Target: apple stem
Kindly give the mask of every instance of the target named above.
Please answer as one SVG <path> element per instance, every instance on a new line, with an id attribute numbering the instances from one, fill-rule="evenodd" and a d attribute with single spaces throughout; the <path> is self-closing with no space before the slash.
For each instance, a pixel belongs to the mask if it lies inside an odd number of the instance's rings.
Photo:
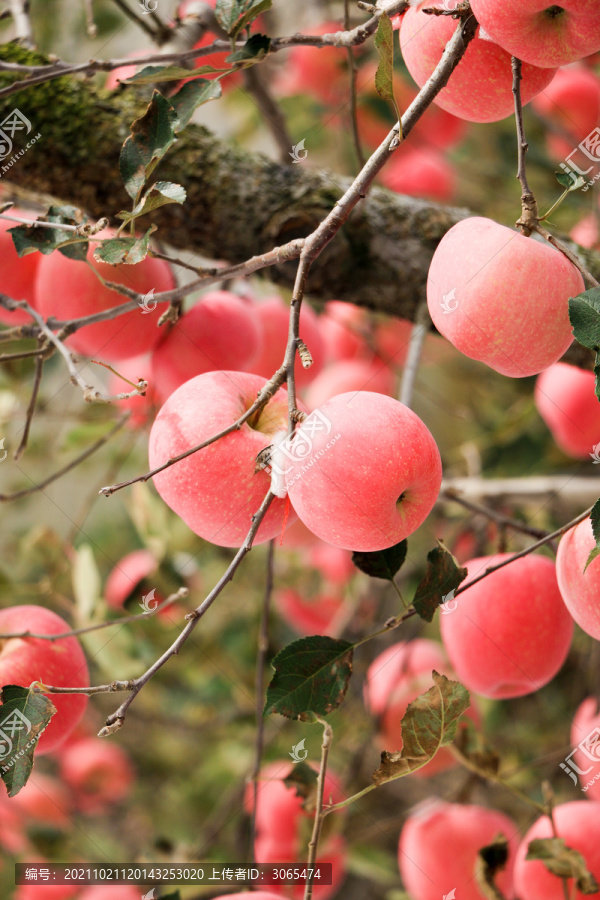
<path id="1" fill-rule="evenodd" d="M 516 224 L 519 226 L 524 236 L 529 237 L 538 222 L 538 210 L 536 200 L 528 183 L 526 169 L 526 155 L 528 148 L 528 143 L 525 136 L 520 85 L 522 77 L 522 62 L 513 56 L 511 60 L 513 77 L 512 88 L 514 98 L 518 148 L 518 167 L 516 176 L 522 187 L 521 204 L 522 209 L 521 215 Z"/>

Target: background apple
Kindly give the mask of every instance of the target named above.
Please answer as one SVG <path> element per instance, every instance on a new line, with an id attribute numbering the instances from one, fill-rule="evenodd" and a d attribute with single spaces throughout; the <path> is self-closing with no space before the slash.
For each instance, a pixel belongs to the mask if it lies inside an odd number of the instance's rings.
<path id="1" fill-rule="evenodd" d="M 15 684 L 27 687 L 37 679 L 48 685 L 62 687 L 89 687 L 89 674 L 85 656 L 77 638 L 71 636 L 53 641 L 35 638 L 0 638 L 0 685 Z M 60 634 L 71 630 L 71 626 L 57 614 L 43 607 L 34 605 L 19 605 L 0 610 L 0 634 L 27 631 L 43 634 Z M 58 747 L 75 727 L 83 715 L 88 699 L 85 694 L 65 695 L 48 695 L 57 711 L 39 739 L 35 752 L 39 755 L 46 753 Z"/>
<path id="2" fill-rule="evenodd" d="M 582 854 L 589 870 L 596 879 L 600 882 L 600 803 L 585 800 L 565 803 L 555 806 L 553 814 L 557 837 L 564 839 L 567 846 Z M 554 837 L 549 817 L 541 816 L 531 827 L 523 838 L 516 855 L 514 870 L 514 879 L 515 891 L 520 900 L 562 900 L 565 896 L 562 879 L 550 873 L 540 860 L 525 860 L 529 843 L 535 839 Z M 574 900 L 584 900 L 585 894 L 575 888 L 571 879 L 567 879 L 566 884 L 567 895 Z"/>
<path id="3" fill-rule="evenodd" d="M 576 750 L 573 758 L 576 764 L 583 774 L 577 774 L 580 786 L 590 800 L 600 800 L 600 745 L 597 738 L 600 733 L 600 712 L 598 700 L 594 697 L 586 697 L 578 707 L 573 718 L 570 737 L 572 747 L 576 747 L 583 741 L 589 753 L 584 753 L 580 748 Z M 589 754 L 593 757 L 591 761 Z"/>
<path id="4" fill-rule="evenodd" d="M 600 557 L 593 560 L 584 572 L 588 557 L 596 543 L 593 534 L 591 519 L 588 518 L 564 534 L 560 541 L 557 554 L 556 567 L 559 588 L 566 606 L 572 617 L 582 630 L 597 640 L 600 639 Z"/>
<path id="5" fill-rule="evenodd" d="M 535 401 L 538 412 L 550 430 L 557 445 L 569 456 L 589 460 L 596 447 L 600 442 L 600 403 L 595 394 L 595 377 L 592 372 L 562 363 L 555 363 L 538 376 L 535 389 Z"/>
<path id="6" fill-rule="evenodd" d="M 37 252 L 30 253 L 20 258 L 17 253 L 9 229 L 19 227 L 19 223 L 5 219 L 0 219 L 0 256 L 2 260 L 2 292 L 14 300 L 24 300 L 35 307 L 35 281 L 39 264 L 42 258 L 41 254 Z M 0 306 L 0 322 L 10 326 L 14 326 L 22 324 L 32 324 L 33 320 L 26 312 L 19 310 L 11 312 Z M 5 214 L 31 220 L 37 217 L 36 213 L 16 207 L 11 207 Z"/>
<path id="7" fill-rule="evenodd" d="M 282 365 L 288 338 L 289 320 L 289 308 L 279 296 L 273 296 L 256 303 L 253 312 L 255 318 L 262 327 L 263 335 L 263 343 L 262 350 L 250 368 L 252 372 L 269 380 Z M 308 347 L 313 359 L 313 365 L 307 369 L 303 368 L 299 358 L 296 358 L 295 371 L 296 386 L 300 389 L 313 380 L 322 368 L 325 361 L 325 347 L 316 315 L 307 304 L 303 304 L 301 312 L 299 334 Z"/>

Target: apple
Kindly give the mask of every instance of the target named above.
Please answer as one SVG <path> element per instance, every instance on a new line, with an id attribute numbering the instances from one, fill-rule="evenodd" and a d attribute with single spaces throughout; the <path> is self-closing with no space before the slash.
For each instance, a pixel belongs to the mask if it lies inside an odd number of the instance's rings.
<path id="1" fill-rule="evenodd" d="M 274 296 L 258 302 L 254 308 L 254 313 L 263 330 L 263 349 L 250 368 L 252 372 L 269 380 L 282 365 L 288 338 L 290 309 L 279 296 Z M 308 347 L 313 359 L 313 364 L 308 369 L 304 369 L 299 359 L 296 357 L 295 372 L 296 385 L 301 388 L 313 380 L 325 364 L 325 348 L 317 316 L 305 302 L 301 308 L 299 334 Z"/>
<path id="2" fill-rule="evenodd" d="M 1 291 L 12 299 L 19 301 L 24 300 L 35 308 L 35 283 L 38 267 L 42 258 L 40 254 L 36 252 L 28 254 L 21 258 L 17 254 L 9 229 L 19 227 L 19 223 L 5 219 L 0 219 L 0 256 L 2 260 L 2 284 Z M 33 324 L 32 318 L 24 310 L 16 310 L 11 312 L 0 306 L 0 322 L 10 326 L 15 326 L 23 324 Z M 5 214 L 34 220 L 38 214 L 17 207 L 11 207 Z"/>
<path id="3" fill-rule="evenodd" d="M 275 82 L 275 90 L 281 96 L 293 96 L 305 93 L 314 97 L 327 107 L 343 99 L 347 83 L 347 54 L 344 48 L 331 45 L 322 47 L 304 46 L 299 45 L 291 48 Z M 330 21 L 310 27 L 308 34 L 319 35 L 338 32 L 342 29 L 339 22 Z"/>
<path id="4" fill-rule="evenodd" d="M 14 684 L 26 687 L 39 680 L 48 685 L 62 687 L 89 687 L 89 674 L 86 659 L 80 644 L 75 635 L 53 641 L 35 638 L 0 638 L 0 686 Z M 36 755 L 47 753 L 59 746 L 67 737 L 83 716 L 89 698 L 82 694 L 67 695 L 51 694 L 49 698 L 57 711 L 37 742 Z M 27 631 L 43 634 L 58 634 L 70 631 L 72 627 L 57 614 L 43 607 L 34 605 L 19 605 L 0 610 L 0 634 Z M 0 726 L 2 716 L 0 709 Z"/>
<path id="5" fill-rule="evenodd" d="M 509 849 L 508 866 L 497 876 L 497 883 L 503 897 L 512 897 L 512 871 L 518 844 L 516 824 L 501 812 L 480 806 L 449 803 L 435 798 L 420 803 L 407 818 L 401 831 L 398 855 L 401 878 L 408 893 L 419 900 L 436 900 L 455 891 L 459 900 L 483 900 L 484 895 L 477 887 L 475 876 L 478 850 L 493 842 L 499 833 L 507 838 Z"/>
<path id="6" fill-rule="evenodd" d="M 407 320 L 398 318 L 389 318 L 388 320 L 378 323 L 374 332 L 374 341 L 377 352 L 382 361 L 394 368 L 403 366 L 407 356 L 413 327 L 413 323 Z"/>
<path id="7" fill-rule="evenodd" d="M 0 791 L 0 872 L 3 867 L 3 860 L 8 855 L 23 854 L 30 851 L 30 846 L 24 832 L 24 825 L 22 817 L 17 811 L 13 804 L 18 795 L 9 799 L 3 787 Z"/>
<path id="8" fill-rule="evenodd" d="M 590 800 L 600 800 L 600 745 L 598 741 L 600 733 L 600 711 L 598 700 L 594 697 L 586 697 L 579 706 L 573 718 L 570 736 L 571 746 L 578 747 L 574 754 L 573 759 L 579 770 L 577 774 L 581 788 Z M 584 744 L 586 752 L 581 749 L 580 744 Z M 565 764 L 569 766 L 569 759 Z"/>
<path id="9" fill-rule="evenodd" d="M 533 554 L 517 559 L 468 588 L 456 598 L 457 609 L 440 617 L 441 636 L 449 658 L 459 680 L 471 691 L 493 699 L 503 699 L 523 696 L 538 691 L 556 675 L 567 657 L 573 633 L 573 622 L 561 598 L 554 563 L 546 557 Z M 461 588 L 488 568 L 509 558 L 511 554 L 497 554 L 493 556 L 475 558 L 466 563 L 468 578 Z"/>
<path id="10" fill-rule="evenodd" d="M 588 460 L 596 445 L 600 443 L 600 403 L 595 394 L 595 377 L 593 372 L 580 369 L 574 366 L 561 363 L 556 363 L 540 374 L 537 380 L 535 390 L 535 402 L 538 412 L 550 430 L 557 445 L 569 456 Z"/>
<path id="11" fill-rule="evenodd" d="M 454 168 L 440 150 L 424 147 L 407 147 L 403 153 L 394 154 L 381 173 L 380 180 L 385 187 L 397 193 L 436 200 L 443 203 L 451 201 L 456 191 L 456 176 Z"/>
<path id="12" fill-rule="evenodd" d="M 444 235 L 433 256 L 428 275 L 427 297 L 430 314 L 437 329 L 464 355 L 483 362 L 498 372 L 511 377 L 525 377 L 539 373 L 559 359 L 573 340 L 568 314 L 568 299 L 584 290 L 582 275 L 565 256 L 546 243 L 530 238 L 486 218 L 472 217 L 458 222 Z"/>
<path id="13" fill-rule="evenodd" d="M 241 892 L 237 892 L 233 894 L 224 895 L 214 898 L 214 900 L 238 900 L 238 898 L 248 897 L 251 900 L 280 900 L 280 894 L 276 894 L 269 891 L 258 891 L 248 892 L 245 891 Z"/>
<path id="14" fill-rule="evenodd" d="M 166 335 L 152 355 L 152 368 L 157 395 L 164 400 L 179 386 L 194 376 L 216 370 L 248 370 L 261 353 L 263 338 L 261 323 L 257 318 L 253 307 L 229 291 L 212 291 L 203 295 L 199 302 L 183 315 Z"/>
<path id="15" fill-rule="evenodd" d="M 286 485 L 291 503 L 299 517 L 317 536 L 331 544 L 350 550 L 371 551 L 392 546 L 415 531 L 425 519 L 435 503 L 440 489 L 442 472 L 439 451 L 431 433 L 415 413 L 395 399 L 380 394 L 359 391 L 338 395 L 326 402 L 296 430 L 290 453 L 294 456 L 286 472 Z"/>
<path id="16" fill-rule="evenodd" d="M 97 737 L 87 737 L 71 743 L 60 753 L 60 770 L 62 779 L 72 792 L 75 803 L 79 810 L 91 816 L 100 815 L 129 795 L 134 779 L 134 771 L 128 756 L 120 746 Z"/>
<path id="17" fill-rule="evenodd" d="M 36 304 L 40 313 L 45 317 L 53 316 L 62 321 L 91 315 L 127 302 L 127 298 L 103 285 L 93 271 L 98 272 L 105 280 L 125 285 L 143 295 L 149 294 L 153 290 L 157 293 L 173 289 L 175 285 L 174 277 L 168 264 L 162 260 L 148 257 L 136 265 L 110 265 L 93 260 L 94 243 L 90 243 L 86 262 L 71 260 L 56 251 L 40 260 L 36 281 Z M 119 360 L 149 352 L 164 335 L 156 325 L 163 309 L 157 307 L 150 312 L 138 308 L 114 319 L 83 327 L 67 339 L 67 343 L 75 352 L 88 357 L 100 356 L 109 361 Z M 98 238 L 113 238 L 115 231 L 108 229 L 99 233 Z M 149 298 L 146 306 L 151 307 L 153 301 Z"/>
<path id="18" fill-rule="evenodd" d="M 305 598 L 297 591 L 291 588 L 286 588 L 274 593 L 274 604 L 280 615 L 294 631 L 302 635 L 309 635 L 314 634 L 336 636 L 334 625 L 344 607 L 343 597 L 334 595 L 322 594 L 309 598 Z"/>
<path id="19" fill-rule="evenodd" d="M 555 77 L 548 87 L 534 98 L 531 105 L 538 113 L 560 126 L 561 130 L 566 131 L 572 135 L 571 141 L 550 131 L 547 137 L 547 144 L 550 154 L 556 158 L 561 159 L 567 156 L 576 149 L 576 145 L 593 131 L 600 120 L 600 79 L 590 70 L 581 65 L 559 69 Z"/>
<path id="20" fill-rule="evenodd" d="M 565 882 L 557 876 L 550 873 L 540 860 L 525 860 L 529 843 L 533 840 L 554 837 L 550 820 L 547 816 L 542 816 L 535 822 L 524 836 L 517 852 L 514 868 L 514 882 L 516 895 L 522 900 L 560 900 L 568 895 L 571 900 L 584 900 L 585 895 L 574 887 L 571 878 Z M 556 836 L 565 840 L 566 845 L 582 854 L 589 870 L 596 879 L 600 882 L 600 803 L 582 800 L 564 803 L 554 807 L 553 816 L 556 829 Z"/>
<path id="21" fill-rule="evenodd" d="M 332 865 L 332 881 L 330 885 L 321 884 L 315 879 L 313 890 L 313 896 L 318 900 L 326 900 L 335 895 L 339 896 L 338 891 L 345 875 L 347 851 L 344 839 L 337 834 L 328 840 L 324 840 L 320 846 L 316 861 L 317 865 L 327 863 Z M 282 862 L 305 866 L 306 847 L 288 849 L 288 855 L 281 857 L 282 848 L 277 838 L 273 839 L 270 835 L 259 835 L 255 842 L 255 857 L 257 862 L 261 863 L 278 864 Z M 290 897 L 294 900 L 303 900 L 305 893 L 305 884 L 298 884 L 290 888 L 283 885 L 272 886 L 271 890 L 279 897 Z"/>
<path id="22" fill-rule="evenodd" d="M 569 234 L 572 240 L 576 243 L 585 248 L 598 250 L 600 247 L 600 235 L 597 216 L 593 213 L 589 213 L 582 217 L 571 230 Z"/>
<path id="23" fill-rule="evenodd" d="M 71 823 L 70 814 L 72 806 L 72 799 L 64 785 L 51 776 L 42 774 L 35 771 L 17 795 L 10 799 L 10 803 L 15 812 L 21 816 L 26 823 L 39 823 L 63 830 Z"/>
<path id="24" fill-rule="evenodd" d="M 550 0 L 473 0 L 471 7 L 475 17 L 487 34 L 510 54 L 528 63 L 542 67 L 552 67 L 563 66 L 600 50 L 600 8 L 595 0 L 561 0 L 557 5 Z"/>
<path id="25" fill-rule="evenodd" d="M 327 542 L 319 541 L 307 551 L 307 557 L 310 565 L 319 570 L 326 581 L 333 585 L 346 585 L 357 572 L 352 560 L 352 554 L 347 550 L 325 543 Z"/>
<path id="26" fill-rule="evenodd" d="M 308 409 L 314 409 L 323 405 L 326 401 L 339 394 L 355 391 L 371 392 L 381 394 L 389 395 L 393 394 L 395 381 L 394 374 L 385 364 L 375 359 L 371 361 L 363 359 L 347 359 L 332 363 L 324 368 L 304 392 L 304 399 Z"/>
<path id="27" fill-rule="evenodd" d="M 131 885 L 112 885 L 106 884 L 102 885 L 87 886 L 78 898 L 78 900 L 139 900 L 143 895 L 140 889 Z"/>
<path id="28" fill-rule="evenodd" d="M 108 605 L 115 609 L 122 609 L 127 601 L 144 580 L 155 574 L 158 568 L 158 562 L 155 557 L 150 551 L 142 549 L 131 552 L 123 557 L 115 567 L 110 572 L 105 585 L 104 597 Z"/>
<path id="29" fill-rule="evenodd" d="M 559 588 L 568 611 L 582 630 L 597 640 L 600 640 L 600 557 L 595 558 L 586 569 L 587 558 L 596 545 L 590 517 L 589 517 L 564 534 L 559 543 L 556 562 L 556 569 Z"/>
<path id="30" fill-rule="evenodd" d="M 199 536 L 219 546 L 241 546 L 251 525 L 251 517 L 259 508 L 270 487 L 270 478 L 265 471 L 255 472 L 255 461 L 259 452 L 270 445 L 275 434 L 288 429 L 287 391 L 280 389 L 266 405 L 239 429 L 154 476 L 155 487 L 167 505 Z M 267 381 L 259 376 L 237 372 L 208 372 L 187 381 L 169 397 L 159 412 L 151 430 L 149 441 L 149 463 L 152 468 L 204 441 L 234 423 L 252 404 Z M 287 500 L 275 498 L 257 533 L 254 545 L 267 541 L 281 533 L 286 515 Z M 297 518 L 290 508 L 289 521 Z"/>
<path id="31" fill-rule="evenodd" d="M 325 343 L 328 363 L 346 360 L 365 359 L 369 361 L 373 358 L 373 351 L 366 341 L 369 325 L 366 311 L 344 301 L 330 301 L 325 304 L 324 311 L 318 318 L 318 327 Z"/>
<path id="32" fill-rule="evenodd" d="M 46 885 L 42 884 L 30 884 L 18 886 L 13 900 L 67 900 L 74 897 L 78 894 L 78 888 L 70 885 L 60 885 L 50 884 Z M 111 895 L 111 900 L 119 900 L 119 896 Z M 120 900 L 134 900 L 133 897 L 124 897 Z M 135 900 L 139 900 L 139 891 L 136 895 Z M 39 865 L 43 865 L 45 861 L 39 861 Z M 103 900 L 102 896 L 97 898 L 97 900 Z M 78 900 L 80 900 L 83 895 L 79 895 Z"/>
<path id="33" fill-rule="evenodd" d="M 281 546 L 286 550 L 303 550 L 321 543 L 317 537 L 297 518 L 285 531 L 282 537 Z"/>
<path id="34" fill-rule="evenodd" d="M 491 122 L 506 118 L 515 112 L 512 85 L 511 55 L 495 43 L 483 39 L 479 32 L 470 43 L 447 84 L 436 96 L 434 102 L 447 111 L 468 121 Z M 414 80 L 421 88 L 432 74 L 456 28 L 456 23 L 452 18 L 444 16 L 428 16 L 419 8 L 411 6 L 403 16 L 400 31 L 400 45 L 405 64 Z M 554 69 L 540 68 L 524 63 L 522 69 L 521 96 L 524 105 L 549 85 L 554 75 Z"/>

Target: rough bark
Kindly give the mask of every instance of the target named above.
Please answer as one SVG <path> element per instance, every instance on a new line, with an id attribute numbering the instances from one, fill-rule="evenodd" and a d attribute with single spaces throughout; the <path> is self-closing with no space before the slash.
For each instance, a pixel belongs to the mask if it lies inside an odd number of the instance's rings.
<path id="1" fill-rule="evenodd" d="M 188 126 L 152 176 L 184 184 L 189 198 L 184 206 L 166 206 L 142 221 L 157 223 L 164 239 L 175 248 L 237 263 L 296 237 L 308 235 L 334 205 L 350 180 L 311 169 L 306 165 L 285 166 L 221 141 L 200 126 Z M 85 209 L 92 217 L 109 216 L 130 205 L 118 169 L 119 153 L 132 121 L 144 112 L 148 101 L 147 88 L 127 88 L 107 96 L 90 81 L 67 76 L 0 99 L 0 121 L 17 106 L 32 122 L 34 134 L 40 133 L 42 138 L 4 173 L 2 178 L 41 194 L 48 194 Z M 308 290 L 313 299 L 338 298 L 412 320 L 424 291 L 429 263 L 438 241 L 455 222 L 469 214 L 467 210 L 447 207 L 374 188 L 311 269 Z M 32 64 L 46 62 L 46 58 L 13 45 L 0 46 L 0 59 Z M 288 286 L 292 283 L 297 264 L 290 261 L 265 273 L 275 281 Z M 587 252 L 584 256 L 593 274 L 600 275 L 600 256 Z M 0 72 L 0 86 L 6 86 L 14 77 Z M 16 137 L 15 152 L 22 146 L 23 138 Z"/>

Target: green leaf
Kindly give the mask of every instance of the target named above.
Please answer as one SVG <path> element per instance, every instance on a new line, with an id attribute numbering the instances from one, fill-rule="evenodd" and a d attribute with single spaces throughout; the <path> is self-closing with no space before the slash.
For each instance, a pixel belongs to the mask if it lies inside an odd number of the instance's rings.
<path id="1" fill-rule="evenodd" d="M 600 349 L 600 288 L 592 288 L 581 293 L 574 298 L 569 298 L 569 316 L 575 339 L 584 346 L 598 353 Z"/>
<path id="2" fill-rule="evenodd" d="M 303 799 L 303 806 L 306 810 L 306 802 L 315 797 L 318 778 L 317 772 L 305 762 L 301 762 L 294 765 L 288 775 L 283 779 L 283 783 L 289 788 L 294 788 L 296 795 Z"/>
<path id="3" fill-rule="evenodd" d="M 21 258 L 31 252 L 38 251 L 44 255 L 48 255 L 58 249 L 64 255 L 74 260 L 85 260 L 88 248 L 88 242 L 80 237 L 74 237 L 74 232 L 34 225 L 30 226 L 22 225 L 9 229 L 16 251 Z M 87 217 L 83 218 L 77 208 L 70 206 L 52 206 L 46 215 L 38 217 L 40 221 L 44 221 L 75 226 L 87 221 Z"/>
<path id="4" fill-rule="evenodd" d="M 221 83 L 218 79 L 210 80 L 198 79 L 185 84 L 173 95 L 169 99 L 178 116 L 179 123 L 174 130 L 177 134 L 187 126 L 195 110 L 203 104 L 220 98 L 222 93 Z"/>
<path id="5" fill-rule="evenodd" d="M 271 41 L 269 37 L 261 34 L 256 34 L 251 36 L 244 46 L 239 50 L 233 53 L 226 58 L 227 64 L 241 63 L 249 61 L 257 61 L 262 58 L 269 52 Z"/>
<path id="6" fill-rule="evenodd" d="M 401 723 L 403 746 L 401 752 L 382 752 L 380 765 L 373 775 L 373 783 L 379 785 L 409 774 L 421 768 L 430 761 L 441 747 L 452 742 L 455 736 L 459 718 L 470 705 L 469 692 L 461 685 L 434 671 L 432 675 L 435 684 L 432 688 L 409 704 Z"/>
<path id="7" fill-rule="evenodd" d="M 272 0 L 217 0 L 215 11 L 217 20 L 231 38 L 235 38 L 240 31 L 248 26 L 261 13 L 272 7 Z"/>
<path id="8" fill-rule="evenodd" d="M 134 199 L 139 196 L 148 177 L 155 166 L 175 141 L 175 132 L 179 122 L 177 114 L 170 102 L 159 91 L 154 91 L 153 97 L 144 115 L 132 123 L 130 135 L 123 145 L 120 156 L 120 170 L 128 195 Z"/>
<path id="9" fill-rule="evenodd" d="M 174 892 L 167 895 L 163 895 L 159 898 L 156 899 L 159 900 L 181 900 L 181 895 L 179 891 L 178 890 Z"/>
<path id="10" fill-rule="evenodd" d="M 459 566 L 458 562 L 442 542 L 438 541 L 438 546 L 429 552 L 427 556 L 427 571 L 417 588 L 413 601 L 413 605 L 419 616 L 427 622 L 431 622 L 438 606 L 453 598 L 454 592 L 467 576 L 467 569 Z"/>
<path id="11" fill-rule="evenodd" d="M 584 894 L 593 894 L 598 892 L 600 888 L 595 878 L 588 870 L 583 855 L 578 851 L 567 846 L 565 840 L 561 838 L 544 838 L 531 841 L 528 846 L 526 860 L 540 860 L 551 873 L 560 877 L 576 879 L 577 888 Z"/>
<path id="12" fill-rule="evenodd" d="M 264 715 L 276 712 L 289 718 L 298 718 L 301 714 L 312 713 L 322 716 L 337 708 L 344 699 L 352 672 L 353 644 L 345 641 L 317 635 L 303 638 L 293 642 L 280 651 L 272 661 L 275 673 L 268 688 Z"/>
<path id="13" fill-rule="evenodd" d="M 174 65 L 152 65 L 146 67 L 126 80 L 124 83 L 129 84 L 164 83 L 192 78 L 193 79 L 199 78 L 205 74 L 221 73 L 224 69 L 219 69 L 208 65 L 192 69 Z"/>
<path id="14" fill-rule="evenodd" d="M 570 191 L 579 190 L 585 183 L 585 179 L 579 175 L 577 176 L 564 172 L 555 172 L 555 176 L 559 184 Z"/>
<path id="15" fill-rule="evenodd" d="M 28 688 L 11 684 L 3 687 L 0 694 L 2 705 L 0 709 L 0 776 L 6 786 L 9 798 L 15 796 L 26 784 L 32 770 L 34 751 L 40 736 L 56 712 L 56 708 L 47 697 Z"/>
<path id="16" fill-rule="evenodd" d="M 160 181 L 151 186 L 131 212 L 124 210 L 117 213 L 117 217 L 127 222 L 167 204 L 173 203 L 184 204 L 186 197 L 186 190 L 180 185 L 169 182 L 164 182 Z"/>
<path id="17" fill-rule="evenodd" d="M 142 237 L 121 237 L 104 241 L 94 252 L 94 259 L 99 262 L 104 262 L 110 265 L 134 265 L 142 261 L 147 255 L 150 236 L 157 228 L 153 224 Z"/>
<path id="18" fill-rule="evenodd" d="M 352 552 L 352 563 L 361 571 L 370 576 L 392 581 L 406 559 L 407 551 L 407 540 L 403 540 L 397 544 L 384 550 L 371 552 Z"/>
<path id="19" fill-rule="evenodd" d="M 584 573 L 589 565 L 600 555 L 600 498 L 592 508 L 590 516 L 591 520 L 593 535 L 596 542 L 595 547 L 591 550 L 586 562 L 584 569 Z"/>

